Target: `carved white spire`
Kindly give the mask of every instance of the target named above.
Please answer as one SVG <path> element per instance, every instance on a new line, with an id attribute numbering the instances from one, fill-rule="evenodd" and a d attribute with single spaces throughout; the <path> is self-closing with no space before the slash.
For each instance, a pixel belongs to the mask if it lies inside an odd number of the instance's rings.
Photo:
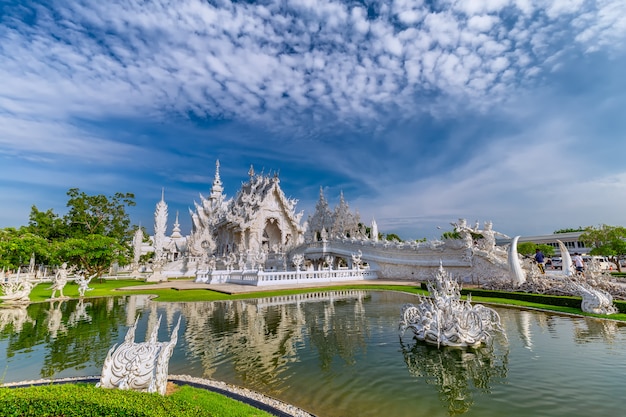
<path id="1" fill-rule="evenodd" d="M 376 242 L 378 242 L 378 227 L 376 222 L 375 219 L 372 219 L 371 228 L 371 239 Z"/>
<path id="2" fill-rule="evenodd" d="M 163 187 L 161 200 L 156 206 L 155 215 L 154 238 L 154 244 L 155 256 L 156 260 L 160 260 L 162 258 L 165 241 L 165 236 L 167 225 L 168 207 L 164 200 L 164 189 Z"/>
<path id="3" fill-rule="evenodd" d="M 143 240 L 143 233 L 141 227 L 138 227 L 134 234 L 133 241 L 133 260 L 135 267 L 138 267 L 141 254 L 141 248 Z"/>
<path id="4" fill-rule="evenodd" d="M 223 189 L 222 182 L 220 176 L 219 170 L 220 166 L 219 160 L 216 160 L 216 168 L 214 180 L 212 186 L 210 197 L 211 201 L 220 201 L 223 196 Z"/>
<path id="5" fill-rule="evenodd" d="M 177 210 L 176 214 L 176 218 L 174 224 L 173 230 L 171 236 L 171 238 L 177 239 L 178 238 L 182 238 L 182 236 L 180 232 L 179 215 L 179 213 Z"/>
<path id="6" fill-rule="evenodd" d="M 335 207 L 334 214 L 334 222 L 332 228 L 332 237 L 341 236 L 349 236 L 353 237 L 356 236 L 358 229 L 358 221 L 355 215 L 351 213 L 349 206 L 344 197 L 343 191 L 341 191 L 339 204 Z"/>

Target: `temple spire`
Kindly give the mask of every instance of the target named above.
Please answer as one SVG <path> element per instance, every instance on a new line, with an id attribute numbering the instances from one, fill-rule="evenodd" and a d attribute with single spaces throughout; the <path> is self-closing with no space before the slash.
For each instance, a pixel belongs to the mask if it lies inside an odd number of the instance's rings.
<path id="1" fill-rule="evenodd" d="M 210 199 L 214 201 L 220 200 L 223 196 L 223 188 L 219 172 L 220 164 L 218 159 L 216 162 L 216 169 L 214 179 L 211 190 Z"/>
<path id="2" fill-rule="evenodd" d="M 163 255 L 163 250 L 165 243 L 165 237 L 167 225 L 168 207 L 164 200 L 164 188 L 162 188 L 162 197 L 160 202 L 156 206 L 155 214 L 154 237 L 154 246 L 155 258 L 158 262 L 162 259 Z"/>
<path id="3" fill-rule="evenodd" d="M 177 211 L 172 233 L 171 236 L 171 238 L 182 238 L 182 236 L 180 232 L 179 215 L 179 212 Z"/>

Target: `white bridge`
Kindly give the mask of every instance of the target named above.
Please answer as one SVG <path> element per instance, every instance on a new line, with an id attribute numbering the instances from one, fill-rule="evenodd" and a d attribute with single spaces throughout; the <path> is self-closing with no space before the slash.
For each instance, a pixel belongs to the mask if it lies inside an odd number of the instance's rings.
<path id="1" fill-rule="evenodd" d="M 327 270 L 281 271 L 245 270 L 229 270 L 198 271 L 196 277 L 196 282 L 215 284 L 231 283 L 238 284 L 260 286 L 283 285 L 295 285 L 313 283 L 329 283 L 334 282 L 357 281 L 377 278 L 376 272 L 367 269 L 359 268 L 351 269 Z"/>
<path id="2" fill-rule="evenodd" d="M 285 257 L 290 260 L 287 270 L 279 270 L 259 268 L 241 269 L 198 269 L 195 281 L 206 283 L 233 283 L 260 286 L 318 283 L 375 279 L 416 280 L 427 280 L 433 278 L 441 264 L 455 276 L 466 281 L 480 279 L 485 275 L 481 272 L 486 264 L 495 268 L 501 274 L 508 274 L 506 269 L 500 269 L 478 251 L 473 251 L 456 240 L 441 242 L 378 242 L 353 239 L 335 239 L 304 244 L 292 249 Z M 294 268 L 291 261 L 298 256 L 306 261 Z M 494 270 L 490 267 L 489 275 L 493 276 Z"/>

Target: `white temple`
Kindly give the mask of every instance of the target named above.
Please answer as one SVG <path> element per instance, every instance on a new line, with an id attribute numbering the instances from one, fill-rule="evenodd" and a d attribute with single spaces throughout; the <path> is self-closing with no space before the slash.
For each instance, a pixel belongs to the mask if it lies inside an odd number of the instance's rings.
<path id="1" fill-rule="evenodd" d="M 378 227 L 374 219 L 368 228 L 361 221 L 358 211 L 352 212 L 341 192 L 338 205 L 332 210 L 321 189 L 314 213 L 303 223 L 303 212 L 296 212 L 297 200 L 285 197 L 277 174 L 269 175 L 257 174 L 251 166 L 246 180 L 233 198 L 227 198 L 220 176 L 220 166 L 217 160 L 214 178 L 209 196 L 200 198 L 189 211 L 192 221 L 192 230 L 188 236 L 182 236 L 177 214 L 171 234 L 167 235 L 168 209 L 163 191 L 156 208 L 152 246 L 144 245 L 141 253 L 154 252 L 150 281 L 159 281 L 172 277 L 195 276 L 197 281 L 213 283 L 233 282 L 256 285 L 266 285 L 358 279 L 431 279 L 441 264 L 461 278 L 469 280 L 511 276 L 506 249 L 495 246 L 495 236 L 506 237 L 492 230 L 491 222 L 485 222 L 484 229 L 470 228 L 464 219 L 452 224 L 461 238 L 443 241 L 413 242 L 392 242 L 378 239 Z M 474 243 L 471 234 L 484 236 Z"/>

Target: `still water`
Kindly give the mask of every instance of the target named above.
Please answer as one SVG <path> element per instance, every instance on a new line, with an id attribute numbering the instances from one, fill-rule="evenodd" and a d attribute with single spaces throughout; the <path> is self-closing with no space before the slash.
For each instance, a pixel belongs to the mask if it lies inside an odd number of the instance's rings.
<path id="1" fill-rule="evenodd" d="M 0 308 L 0 381 L 8 382 L 46 378 L 99 375 L 108 350 L 113 344 L 122 342 L 128 328 L 140 316 L 135 341 L 144 341 L 162 315 L 159 341 L 167 340 L 180 314 L 182 319 L 178 342 L 169 366 L 169 374 L 211 378 L 246 387 L 296 405 L 321 417 L 348 416 L 531 416 L 603 416 L 623 414 L 623 398 L 626 393 L 626 327 L 615 322 L 566 317 L 553 314 L 504 308 L 498 309 L 507 337 L 496 339 L 492 347 L 478 350 L 438 349 L 415 342 L 409 333 L 400 338 L 397 330 L 402 304 L 417 301 L 409 294 L 371 291 L 343 291 L 226 302 L 156 303 L 143 296 L 78 300 L 30 305 L 26 308 Z"/>

